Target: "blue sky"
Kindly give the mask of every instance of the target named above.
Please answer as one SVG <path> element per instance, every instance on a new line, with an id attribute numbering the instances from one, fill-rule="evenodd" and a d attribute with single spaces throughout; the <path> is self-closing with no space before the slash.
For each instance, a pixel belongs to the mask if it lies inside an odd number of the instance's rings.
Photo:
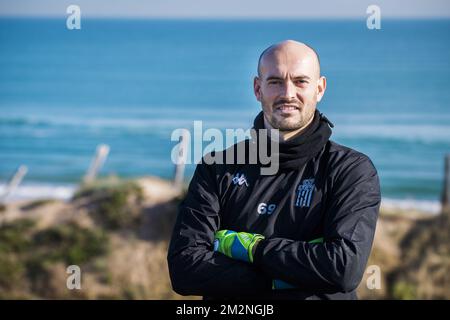
<path id="1" fill-rule="evenodd" d="M 136 17 L 141 18 L 145 17 L 196 18 L 363 18 L 367 17 L 366 8 L 373 3 L 381 8 L 381 17 L 418 18 L 450 17 L 450 0 L 312 0 L 308 1 L 296 0 L 164 0 L 0 0 L 0 16 L 66 16 L 66 8 L 72 4 L 80 5 L 83 17 L 124 17 L 129 18 Z"/>

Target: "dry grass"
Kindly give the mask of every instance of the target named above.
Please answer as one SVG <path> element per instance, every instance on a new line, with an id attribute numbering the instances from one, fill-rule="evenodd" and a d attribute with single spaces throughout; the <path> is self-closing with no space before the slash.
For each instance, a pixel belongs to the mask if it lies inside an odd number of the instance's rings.
<path id="1" fill-rule="evenodd" d="M 366 299 L 450 299 L 450 232 L 449 213 L 445 212 L 439 216 L 409 215 L 402 214 L 396 215 L 392 213 L 382 214 L 378 222 L 374 244 L 368 265 L 378 265 L 381 270 L 381 290 L 369 290 L 366 285 L 366 279 L 370 276 L 366 274 L 358 290 L 360 297 Z"/>
<path id="2" fill-rule="evenodd" d="M 169 182 L 151 177 L 130 181 L 110 179 L 82 188 L 71 202 L 51 201 L 10 204 L 0 214 L 0 298 L 89 299 L 177 299 L 184 298 L 172 292 L 166 259 L 169 236 L 172 230 L 181 195 Z M 381 290 L 369 290 L 365 284 L 369 274 L 365 275 L 358 291 L 360 298 L 368 299 L 450 299 L 450 263 L 449 214 L 433 217 L 385 212 L 379 218 L 373 249 L 367 266 L 378 265 L 381 271 Z M 69 264 L 79 264 L 82 272 L 82 290 L 68 290 L 66 286 L 67 277 L 66 268 Z"/>
<path id="3" fill-rule="evenodd" d="M 177 205 L 180 199 L 179 191 L 174 190 L 169 182 L 160 179 L 144 178 L 134 181 L 123 181 L 113 177 L 99 182 L 82 187 L 71 202 L 51 201 L 23 202 L 7 206 L 0 222 L 0 298 L 51 299 L 181 299 L 171 288 L 166 259 L 168 242 L 175 218 Z M 79 265 L 82 273 L 81 290 L 69 290 L 66 286 L 67 276 L 66 267 L 72 264 Z"/>

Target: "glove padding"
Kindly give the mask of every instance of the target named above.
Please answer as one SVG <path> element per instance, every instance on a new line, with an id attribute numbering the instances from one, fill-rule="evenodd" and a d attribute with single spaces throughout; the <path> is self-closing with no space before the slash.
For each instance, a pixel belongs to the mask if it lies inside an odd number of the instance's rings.
<path id="1" fill-rule="evenodd" d="M 229 230 L 220 230 L 215 233 L 214 250 L 223 254 L 231 258 L 243 261 L 253 263 L 253 249 L 257 242 L 265 238 L 263 235 L 244 232 L 237 232 Z"/>

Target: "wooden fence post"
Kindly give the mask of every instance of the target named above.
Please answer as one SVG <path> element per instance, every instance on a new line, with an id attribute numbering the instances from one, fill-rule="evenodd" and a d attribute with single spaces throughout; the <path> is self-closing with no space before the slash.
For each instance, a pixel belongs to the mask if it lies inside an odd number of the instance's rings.
<path id="1" fill-rule="evenodd" d="M 177 160 L 175 166 L 175 172 L 174 179 L 173 183 L 175 188 L 181 190 L 183 184 L 184 178 L 184 173 L 187 156 L 189 135 L 189 131 L 185 130 L 183 130 L 179 140 L 179 147 L 177 156 Z"/>
<path id="2" fill-rule="evenodd" d="M 89 183 L 93 181 L 96 177 L 101 168 L 106 160 L 107 157 L 109 153 L 110 147 L 105 144 L 101 144 L 97 146 L 96 153 L 86 174 L 83 179 L 84 184 L 85 183 Z"/>
<path id="3" fill-rule="evenodd" d="M 446 155 L 445 160 L 444 186 L 443 190 L 442 199 L 442 210 L 446 209 L 450 210 L 450 155 Z"/>
<path id="4" fill-rule="evenodd" d="M 20 165 L 12 177 L 6 185 L 3 193 L 0 197 L 0 202 L 4 202 L 8 196 L 14 193 L 14 192 L 21 182 L 26 174 L 28 170 L 27 166 L 23 165 Z"/>

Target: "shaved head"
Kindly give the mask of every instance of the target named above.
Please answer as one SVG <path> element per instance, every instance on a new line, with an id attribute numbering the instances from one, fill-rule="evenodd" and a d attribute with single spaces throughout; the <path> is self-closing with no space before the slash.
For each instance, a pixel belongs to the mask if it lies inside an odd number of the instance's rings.
<path id="1" fill-rule="evenodd" d="M 314 57 L 317 64 L 318 75 L 320 75 L 320 60 L 318 55 L 314 48 L 304 43 L 293 40 L 286 40 L 279 43 L 270 46 L 263 51 L 260 56 L 258 62 L 257 72 L 259 77 L 262 76 L 261 72 L 261 68 L 265 60 L 273 58 L 275 54 L 285 52 L 297 52 L 297 54 L 308 54 Z"/>
<path id="2" fill-rule="evenodd" d="M 257 99 L 261 104 L 267 125 L 280 130 L 287 137 L 292 136 L 302 131 L 313 119 L 317 103 L 322 99 L 326 86 L 326 78 L 321 75 L 319 57 L 314 49 L 303 43 L 291 40 L 286 40 L 271 46 L 264 50 L 258 60 L 258 75 L 254 79 L 254 92 Z"/>

